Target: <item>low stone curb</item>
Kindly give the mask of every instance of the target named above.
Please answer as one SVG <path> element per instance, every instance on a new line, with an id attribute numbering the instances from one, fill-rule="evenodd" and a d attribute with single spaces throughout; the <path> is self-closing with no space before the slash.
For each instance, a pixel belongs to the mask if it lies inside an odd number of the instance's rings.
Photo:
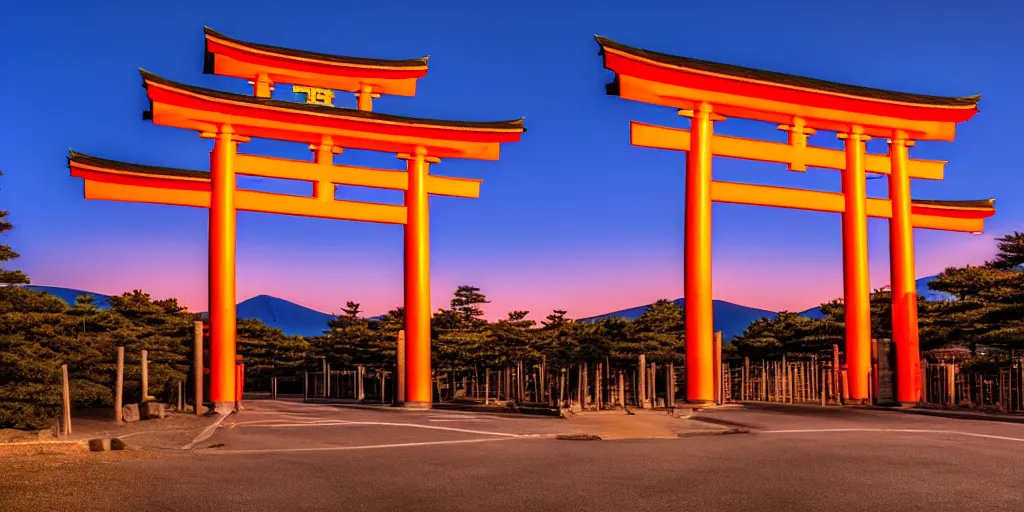
<path id="1" fill-rule="evenodd" d="M 744 428 L 730 428 L 732 429 L 714 430 L 709 430 L 686 432 L 677 433 L 677 437 L 682 438 L 697 437 L 742 434 L 750 434 L 751 430 Z"/>
<path id="2" fill-rule="evenodd" d="M 930 416 L 941 417 L 953 419 L 989 421 L 1024 424 L 1024 416 L 1010 416 L 992 413 L 968 411 L 963 411 L 902 407 L 864 406 L 848 406 L 853 408 L 883 411 Z"/>
<path id="3" fill-rule="evenodd" d="M 559 434 L 555 436 L 556 441 L 557 440 L 584 441 L 601 441 L 602 437 L 598 435 L 592 434 Z"/>
<path id="4" fill-rule="evenodd" d="M 125 442 L 117 438 L 103 438 L 101 439 L 93 439 L 88 441 L 89 450 L 93 452 L 108 451 L 118 451 L 125 450 L 129 447 Z"/>
<path id="5" fill-rule="evenodd" d="M 20 442 L 0 444 L 0 458 L 7 456 L 32 455 L 59 455 L 75 453 L 84 453 L 89 452 L 89 445 L 87 441 L 32 441 L 28 442 Z"/>
<path id="6" fill-rule="evenodd" d="M 840 410 L 844 409 L 867 410 L 941 417 L 953 419 L 988 421 L 1024 424 L 1024 415 L 1010 415 L 995 413 L 924 408 L 910 406 L 906 407 L 890 406 L 848 404 L 843 406 L 831 405 L 824 407 L 829 409 Z M 767 402 L 753 402 L 745 401 L 739 403 L 744 406 L 759 407 L 780 407 L 818 409 L 822 409 L 822 406 L 813 404 L 794 404 Z"/>

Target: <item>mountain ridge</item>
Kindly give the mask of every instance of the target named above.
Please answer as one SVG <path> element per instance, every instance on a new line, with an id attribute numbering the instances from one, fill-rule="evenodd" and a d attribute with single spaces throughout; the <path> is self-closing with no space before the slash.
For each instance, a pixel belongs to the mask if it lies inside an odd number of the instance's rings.
<path id="1" fill-rule="evenodd" d="M 270 326 L 280 329 L 288 336 L 300 335 L 305 337 L 320 336 L 327 328 L 327 322 L 336 317 L 278 297 L 261 294 L 249 298 L 237 304 L 237 317 L 245 319 L 257 319 Z M 714 328 L 723 332 L 723 341 L 728 341 L 743 332 L 750 323 L 760 318 L 774 318 L 779 312 L 742 305 L 717 299 L 713 300 Z M 84 294 L 92 294 L 98 308 L 104 311 L 110 307 L 109 296 L 71 288 L 36 285 L 23 285 L 27 289 L 49 293 L 62 299 L 70 305 L 74 304 L 77 297 Z M 578 322 L 589 323 L 612 317 L 634 319 L 640 317 L 650 304 L 577 319 Z M 917 292 L 927 301 L 954 300 L 954 296 L 931 290 L 927 285 L 938 276 L 928 276 L 917 280 Z M 797 313 L 801 316 L 818 319 L 824 318 L 818 306 Z M 682 307 L 685 303 L 685 297 L 672 301 Z M 382 314 L 368 319 L 379 319 Z"/>

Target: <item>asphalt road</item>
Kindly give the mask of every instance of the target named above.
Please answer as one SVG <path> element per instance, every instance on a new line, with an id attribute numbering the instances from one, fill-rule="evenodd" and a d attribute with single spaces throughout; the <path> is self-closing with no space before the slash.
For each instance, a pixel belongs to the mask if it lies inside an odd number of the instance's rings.
<path id="1" fill-rule="evenodd" d="M 208 439 L 189 452 L 115 452 L 75 457 L 38 457 L 0 460 L 0 510 L 220 510 L 474 510 L 559 510 L 614 511 L 628 510 L 843 511 L 1024 510 L 1024 425 L 939 418 L 850 409 L 754 408 L 710 410 L 697 415 L 752 426 L 751 433 L 652 440 L 560 441 L 549 437 L 568 428 L 564 420 L 457 413 L 376 411 L 251 401 L 248 410 L 229 419 Z"/>

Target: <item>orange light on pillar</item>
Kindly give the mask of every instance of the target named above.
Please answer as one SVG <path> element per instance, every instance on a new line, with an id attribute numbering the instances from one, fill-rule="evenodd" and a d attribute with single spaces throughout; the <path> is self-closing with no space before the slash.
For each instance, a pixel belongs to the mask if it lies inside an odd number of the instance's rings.
<path id="1" fill-rule="evenodd" d="M 868 259 L 866 179 L 864 164 L 865 142 L 870 139 L 860 127 L 854 126 L 850 133 L 838 135 L 846 144 L 846 169 L 842 171 L 842 185 L 845 201 L 845 211 L 842 218 L 843 228 L 844 296 L 847 364 L 849 369 L 850 398 L 855 400 L 868 399 L 868 376 L 871 361 L 870 292 Z"/>
<path id="2" fill-rule="evenodd" d="M 405 197 L 408 219 L 404 228 L 405 290 L 406 380 L 405 406 L 430 408 L 432 400 L 430 348 L 431 344 L 430 329 L 431 322 L 429 268 L 429 209 L 426 186 L 429 162 L 438 162 L 438 159 L 427 157 L 425 148 L 417 147 L 414 155 L 398 155 L 407 160 L 408 188 Z"/>
<path id="3" fill-rule="evenodd" d="M 687 157 L 685 192 L 684 278 L 687 400 L 697 402 L 712 402 L 714 398 L 714 362 L 712 348 L 713 329 L 711 255 L 711 139 L 713 134 L 712 107 L 707 103 L 700 103 L 691 116 L 691 147 Z"/>
<path id="4" fill-rule="evenodd" d="M 902 403 L 915 403 L 919 401 L 920 363 L 918 329 L 917 292 L 916 287 L 910 185 L 908 169 L 908 147 L 913 144 L 902 131 L 896 131 L 890 142 L 891 173 L 889 179 L 889 193 L 892 206 L 892 219 L 890 223 L 890 247 L 893 343 L 896 353 L 896 400 Z"/>
<path id="5" fill-rule="evenodd" d="M 236 186 L 236 177 L 233 165 L 237 144 L 230 126 L 225 124 L 216 135 L 214 148 L 211 154 L 211 178 L 212 183 L 209 222 L 210 272 L 209 276 L 210 294 L 209 316 L 210 320 L 211 386 L 210 395 L 216 411 L 226 413 L 234 409 L 236 398 L 235 388 L 236 364 L 235 342 L 236 332 L 235 267 L 236 237 L 236 213 L 234 193 Z"/>

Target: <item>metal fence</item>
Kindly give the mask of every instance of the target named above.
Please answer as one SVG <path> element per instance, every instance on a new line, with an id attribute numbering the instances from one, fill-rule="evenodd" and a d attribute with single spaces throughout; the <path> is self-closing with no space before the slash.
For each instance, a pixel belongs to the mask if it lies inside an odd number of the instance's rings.
<path id="1" fill-rule="evenodd" d="M 795 361 L 784 359 L 774 361 L 764 360 L 755 362 L 746 357 L 742 362 L 722 363 L 724 401 L 741 401 L 787 403 L 817 403 L 823 405 L 842 404 L 848 401 L 848 373 L 842 365 L 836 365 L 836 360 L 813 358 Z M 920 377 L 921 385 L 921 404 L 941 407 L 1017 413 L 1024 413 L 1024 358 L 989 371 L 964 371 L 958 363 L 936 363 L 922 360 Z M 881 403 L 877 363 L 873 374 L 869 376 L 869 394 L 871 403 Z"/>

